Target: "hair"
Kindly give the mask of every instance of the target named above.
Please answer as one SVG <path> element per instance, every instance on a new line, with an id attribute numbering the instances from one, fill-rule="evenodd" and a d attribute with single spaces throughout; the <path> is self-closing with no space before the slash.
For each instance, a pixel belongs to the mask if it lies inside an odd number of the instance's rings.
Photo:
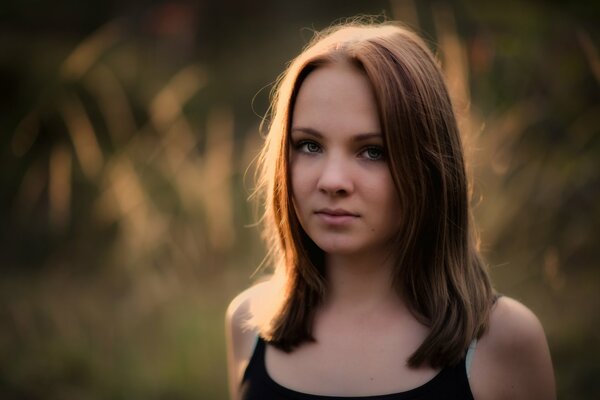
<path id="1" fill-rule="evenodd" d="M 290 129 L 295 99 L 304 79 L 317 68 L 338 63 L 349 63 L 365 74 L 374 92 L 391 174 L 400 199 L 402 220 L 401 227 L 394 240 L 395 260 L 392 285 L 415 317 L 429 328 L 429 335 L 408 360 L 409 366 L 416 367 L 425 363 L 433 367 L 453 365 L 460 361 L 473 338 L 480 337 L 487 327 L 494 294 L 486 269 L 479 255 L 470 210 L 469 190 L 460 135 L 448 91 L 436 59 L 420 37 L 405 27 L 390 22 L 378 24 L 351 23 L 330 28 L 317 35 L 279 78 L 272 93 L 267 136 L 259 161 L 259 189 L 265 202 L 264 233 L 275 268 L 274 279 L 279 281 L 281 291 L 267 313 L 254 319 L 260 334 L 274 346 L 289 353 L 303 342 L 315 341 L 312 332 L 315 311 L 327 293 L 324 254 L 304 231 L 294 210 L 291 190 L 289 164 Z"/>

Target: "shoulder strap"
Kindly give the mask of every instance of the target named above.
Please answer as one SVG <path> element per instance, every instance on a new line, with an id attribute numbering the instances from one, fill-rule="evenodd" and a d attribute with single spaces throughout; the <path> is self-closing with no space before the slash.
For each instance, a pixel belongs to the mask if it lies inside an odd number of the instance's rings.
<path id="1" fill-rule="evenodd" d="M 264 368 L 264 351 L 265 343 L 258 334 L 255 339 L 251 356 L 245 368 L 241 383 L 245 382 L 248 378 L 248 376 L 251 372 L 251 370 Z"/>
<path id="2" fill-rule="evenodd" d="M 472 361 L 477 345 L 477 338 L 474 338 L 470 344 L 466 354 L 465 363 L 467 378 L 470 378 L 470 369 Z M 492 302 L 494 305 L 503 295 L 500 293 L 495 293 L 493 297 Z"/>
<path id="3" fill-rule="evenodd" d="M 259 343 L 259 342 L 261 339 L 260 335 L 256 335 L 254 342 L 253 347 L 251 354 L 254 354 Z"/>
<path id="4" fill-rule="evenodd" d="M 470 344 L 466 354 L 465 363 L 467 378 L 470 378 L 470 369 L 473 357 L 476 349 L 477 343 L 477 339 L 475 338 Z"/>

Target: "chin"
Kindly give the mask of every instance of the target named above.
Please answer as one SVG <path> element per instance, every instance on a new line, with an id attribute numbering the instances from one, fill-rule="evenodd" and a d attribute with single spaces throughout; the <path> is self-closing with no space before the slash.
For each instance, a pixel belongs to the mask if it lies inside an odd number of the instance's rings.
<path id="1" fill-rule="evenodd" d="M 391 251 L 390 245 L 392 244 L 391 240 L 385 241 L 374 241 L 369 238 L 355 234 L 347 235 L 337 233 L 335 234 L 318 232 L 314 235 L 309 235 L 315 244 L 324 252 L 329 255 L 350 256 L 357 256 L 372 253 L 373 256 Z"/>
<path id="2" fill-rule="evenodd" d="M 322 238 L 319 240 L 314 240 L 315 244 L 322 250 L 326 253 L 330 254 L 345 255 L 350 255 L 362 252 L 365 248 L 359 244 L 355 243 L 346 239 L 336 238 Z"/>

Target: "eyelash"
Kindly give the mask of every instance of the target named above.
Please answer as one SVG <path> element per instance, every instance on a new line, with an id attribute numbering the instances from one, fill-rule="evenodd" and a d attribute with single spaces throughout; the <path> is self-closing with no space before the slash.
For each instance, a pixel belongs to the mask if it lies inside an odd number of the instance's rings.
<path id="1" fill-rule="evenodd" d="M 317 143 L 313 141 L 309 140 L 301 140 L 294 144 L 294 148 L 295 150 L 305 154 L 313 154 L 321 152 L 321 146 Z M 375 158 L 370 157 L 366 156 L 364 158 L 370 161 L 380 161 L 385 159 L 385 150 L 380 146 L 376 146 L 372 145 L 364 147 L 360 150 L 359 154 L 367 153 L 367 152 L 375 150 L 375 151 L 379 152 L 379 156 Z M 307 147 L 311 145 L 317 146 L 318 149 L 314 151 L 309 151 Z"/>
<path id="2" fill-rule="evenodd" d="M 378 146 L 369 146 L 362 150 L 362 153 L 365 153 L 370 151 L 373 150 L 377 151 L 379 154 L 380 155 L 376 158 L 372 158 L 368 157 L 366 158 L 373 161 L 377 161 L 384 160 L 385 158 L 385 153 L 383 148 Z"/>
<path id="3" fill-rule="evenodd" d="M 303 141 L 299 141 L 295 146 L 296 149 L 304 153 L 313 154 L 311 153 L 316 153 L 319 151 L 310 151 L 308 150 L 308 146 L 313 145 L 317 146 L 320 151 L 320 146 L 316 143 L 312 141 L 304 140 Z"/>

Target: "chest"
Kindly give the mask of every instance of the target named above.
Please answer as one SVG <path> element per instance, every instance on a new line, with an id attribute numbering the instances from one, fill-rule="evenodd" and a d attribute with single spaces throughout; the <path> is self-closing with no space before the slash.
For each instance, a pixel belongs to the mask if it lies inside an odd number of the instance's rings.
<path id="1" fill-rule="evenodd" d="M 419 337 L 392 330 L 387 332 L 371 332 L 367 330 L 359 332 L 333 332 L 317 337 L 317 342 L 304 344 L 291 353 L 285 353 L 268 345 L 265 354 L 265 365 L 267 372 L 274 381 L 287 388 L 304 393 L 338 396 L 366 396 L 401 392 L 418 387 L 432 379 L 439 371 L 428 367 L 416 368 L 408 367 L 407 360 L 420 343 Z"/>

